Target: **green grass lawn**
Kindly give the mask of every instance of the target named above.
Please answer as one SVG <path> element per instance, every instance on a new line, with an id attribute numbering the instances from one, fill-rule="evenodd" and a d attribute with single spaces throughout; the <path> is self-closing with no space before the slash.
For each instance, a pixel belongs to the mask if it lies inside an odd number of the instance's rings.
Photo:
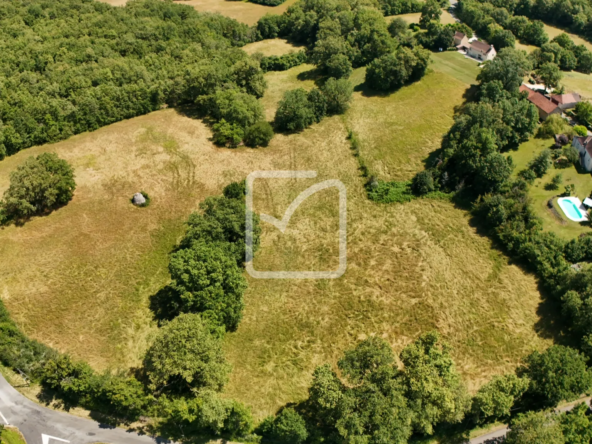
<path id="1" fill-rule="evenodd" d="M 455 108 L 465 101 L 465 93 L 476 76 L 477 71 L 476 64 L 466 59 L 457 53 L 441 53 L 434 56 L 434 63 L 426 76 L 419 81 L 406 86 L 388 95 L 368 95 L 363 90 L 355 93 L 353 105 L 345 117 L 348 126 L 359 134 L 362 141 L 361 155 L 373 173 L 384 179 L 408 180 L 423 168 L 425 159 L 440 146 L 442 137 L 452 125 Z M 364 69 L 353 71 L 352 80 L 356 85 L 363 82 Z"/>
<path id="2" fill-rule="evenodd" d="M 19 431 L 15 428 L 9 427 L 11 428 L 4 428 L 1 435 L 1 440 L 2 444 L 26 444 L 26 443 Z"/>
<path id="3" fill-rule="evenodd" d="M 572 166 L 568 168 L 560 169 L 551 167 L 543 178 L 536 179 L 530 190 L 530 196 L 532 200 L 532 205 L 537 215 L 542 219 L 544 230 L 554 232 L 565 239 L 571 239 L 583 233 L 591 233 L 590 227 L 569 220 L 556 204 L 556 212 L 549 209 L 547 203 L 552 197 L 562 193 L 566 184 L 575 184 L 575 195 L 582 200 L 589 195 L 592 190 L 592 176 L 588 173 L 580 173 Z M 543 150 L 553 145 L 553 139 L 543 139 L 533 138 L 520 146 L 518 150 L 509 152 L 516 166 L 514 174 L 525 168 L 528 163 Z M 546 190 L 545 187 L 557 173 L 563 175 L 563 183 L 558 190 Z"/>
<path id="4" fill-rule="evenodd" d="M 444 51 L 442 52 L 432 54 L 432 65 L 433 70 L 447 74 L 469 85 L 477 84 L 477 77 L 480 71 L 478 63 L 471 59 L 465 57 L 457 51 Z"/>
<path id="5" fill-rule="evenodd" d="M 563 72 L 563 78 L 560 83 L 565 86 L 565 90 L 568 92 L 574 91 L 579 93 L 583 99 L 588 100 L 592 100 L 592 75 L 573 71 L 571 72 Z"/>

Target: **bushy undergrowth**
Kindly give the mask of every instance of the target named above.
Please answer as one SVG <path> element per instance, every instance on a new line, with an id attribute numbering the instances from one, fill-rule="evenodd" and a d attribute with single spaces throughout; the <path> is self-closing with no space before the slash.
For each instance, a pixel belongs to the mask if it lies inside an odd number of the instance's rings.
<path id="1" fill-rule="evenodd" d="M 305 51 L 299 51 L 279 56 L 275 55 L 264 57 L 260 60 L 260 65 L 263 72 L 276 71 L 284 71 L 307 62 L 308 58 Z"/>

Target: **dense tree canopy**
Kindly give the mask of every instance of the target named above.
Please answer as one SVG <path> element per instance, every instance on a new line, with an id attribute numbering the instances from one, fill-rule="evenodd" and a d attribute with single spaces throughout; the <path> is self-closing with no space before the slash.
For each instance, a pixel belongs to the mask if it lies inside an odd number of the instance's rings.
<path id="1" fill-rule="evenodd" d="M 86 0 L 67 0 L 56 2 L 37 0 L 19 0 L 0 3 L 0 158 L 36 144 L 56 141 L 77 133 L 92 130 L 111 123 L 159 109 L 163 105 L 191 104 L 200 96 L 214 94 L 219 87 L 233 85 L 244 93 L 260 96 L 265 85 L 258 64 L 237 47 L 254 40 L 255 31 L 221 15 L 201 14 L 191 7 L 158 0 L 139 0 L 130 2 L 124 7 L 113 7 L 101 2 Z"/>
<path id="2" fill-rule="evenodd" d="M 557 417 L 551 413 L 545 412 L 529 412 L 527 413 L 518 415 L 516 419 L 512 421 L 510 430 L 504 443 L 509 444 L 564 444 L 565 440 L 562 429 Z"/>
<path id="3" fill-rule="evenodd" d="M 537 401 L 550 407 L 554 407 L 561 401 L 571 401 L 578 398 L 580 394 L 589 390 L 592 385 L 592 373 L 587 367 L 587 358 L 571 348 L 557 345 L 549 348 L 544 353 L 534 352 L 528 356 L 522 373 L 529 377 L 531 382 L 529 390 Z"/>
<path id="4" fill-rule="evenodd" d="M 226 362 L 222 352 L 220 332 L 215 329 L 197 314 L 181 314 L 168 324 L 161 328 L 157 337 L 146 353 L 145 362 L 145 368 L 153 389 L 160 391 L 164 390 L 181 393 L 204 388 L 219 391 L 226 384 L 230 370 L 230 365 Z"/>
<path id="5" fill-rule="evenodd" d="M 422 433 L 431 434 L 435 425 L 442 422 L 456 423 L 462 420 L 469 405 L 470 400 L 452 360 L 449 346 L 441 341 L 439 335 L 433 331 L 419 337 L 416 341 L 405 348 L 401 354 L 401 360 L 404 366 L 403 379 L 410 408 L 413 412 L 413 424 L 415 429 Z"/>

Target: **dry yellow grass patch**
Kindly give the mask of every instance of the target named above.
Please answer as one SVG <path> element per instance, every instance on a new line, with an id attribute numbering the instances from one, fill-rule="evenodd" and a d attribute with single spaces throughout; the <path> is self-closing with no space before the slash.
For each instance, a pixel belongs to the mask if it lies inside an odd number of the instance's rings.
<path id="1" fill-rule="evenodd" d="M 404 19 L 408 23 L 419 23 L 420 18 L 421 16 L 421 12 L 417 13 L 410 13 L 384 17 L 389 22 L 396 18 L 400 18 Z M 447 10 L 443 10 L 441 15 L 440 22 L 445 25 L 448 24 L 452 24 L 456 23 L 454 17 Z"/>
<path id="2" fill-rule="evenodd" d="M 276 135 L 267 149 L 216 149 L 208 139 L 210 132 L 202 123 L 166 109 L 48 146 L 31 148 L 0 163 L 0 193 L 8 186 L 7 174 L 28 156 L 51 150 L 75 165 L 78 187 L 73 201 L 48 216 L 34 219 L 22 227 L 0 229 L 0 294 L 19 325 L 33 337 L 91 362 L 97 368 L 137 364 L 154 328 L 148 308 L 148 297 L 167 282 L 168 254 L 183 231 L 183 221 L 205 196 L 219 193 L 225 184 L 242 179 L 253 170 L 318 170 L 318 179 L 341 179 L 348 191 L 348 270 L 337 280 L 249 280 L 244 317 L 237 332 L 226 335 L 225 351 L 234 368 L 226 394 L 250 405 L 259 419 L 287 402 L 305 398 L 313 367 L 324 362 L 334 363 L 344 350 L 371 333 L 386 338 L 398 351 L 422 332 L 437 328 L 454 347 L 456 363 L 473 389 L 492 374 L 511 370 L 526 353 L 547 343 L 534 332 L 540 298 L 534 278 L 508 262 L 468 224 L 468 215 L 447 202 L 420 200 L 404 205 L 379 205 L 368 201 L 346 138 L 344 117 L 332 117 L 297 135 Z M 254 266 L 261 270 L 322 270 L 336 267 L 336 192 L 327 189 L 306 201 L 294 216 L 284 237 L 273 226 L 263 223 L 262 245 Z M 421 134 L 419 121 L 401 125 L 393 116 L 426 112 L 426 101 L 399 98 L 405 105 L 400 109 L 388 98 L 366 97 L 356 93 L 352 110 L 345 119 L 359 131 L 364 146 L 372 148 L 377 131 L 382 139 L 411 140 Z M 295 180 L 257 183 L 255 210 L 281 217 L 291 199 L 312 182 Z M 297 75 L 311 66 L 266 75 L 270 88 L 263 101 L 269 116 L 281 91 L 299 86 L 312 87 L 312 81 L 300 82 Z M 393 176 L 404 176 L 421 167 L 421 157 L 429 148 L 418 138 L 418 154 L 402 156 Z M 151 207 L 137 210 L 129 202 L 130 195 L 142 188 L 152 196 Z M 445 89 L 452 78 L 438 80 L 438 73 L 427 76 L 432 92 Z M 379 126 L 368 121 L 381 118 Z"/>
<path id="3" fill-rule="evenodd" d="M 250 55 L 257 53 L 261 53 L 265 56 L 270 56 L 275 55 L 280 56 L 291 52 L 295 52 L 303 48 L 290 43 L 283 39 L 269 39 L 247 44 L 241 48 Z"/>
<path id="4" fill-rule="evenodd" d="M 357 163 L 349 155 L 345 129 L 340 118 L 333 117 L 299 135 L 275 137 L 269 151 L 285 151 L 286 157 L 277 158 L 276 169 L 318 170 L 319 180 L 338 177 L 348 188 L 348 269 L 343 277 L 335 280 L 269 280 L 249 279 L 244 317 L 237 332 L 227 336 L 226 353 L 234 367 L 227 395 L 245 401 L 259 418 L 271 413 L 284 403 L 305 398 L 314 366 L 327 362 L 335 363 L 345 349 L 368 335 L 378 335 L 389 341 L 397 352 L 422 332 L 437 328 L 454 347 L 456 363 L 473 390 L 492 374 L 511 370 L 531 349 L 544 347 L 545 343 L 534 331 L 540 299 L 534 278 L 508 263 L 502 254 L 493 250 L 489 240 L 478 235 L 468 224 L 468 215 L 447 202 L 420 200 L 404 205 L 379 205 L 368 201 L 363 190 L 363 179 L 356 174 Z M 338 205 L 335 193 L 327 190 L 310 198 L 295 214 L 285 234 L 280 235 L 273 226 L 263 224 L 262 246 L 255 261 L 256 270 L 335 270 L 337 243 L 335 220 Z M 256 211 L 280 217 L 292 199 L 311 182 L 304 181 L 268 181 L 255 188 Z"/>
<path id="5" fill-rule="evenodd" d="M 281 14 L 287 10 L 289 6 L 297 2 L 299 0 L 286 0 L 283 4 L 276 7 L 265 6 L 245 1 L 219 0 L 175 0 L 176 3 L 193 6 L 197 10 L 203 12 L 208 12 L 219 13 L 249 25 L 255 24 L 263 16 L 268 13 L 277 14 Z M 122 6 L 126 4 L 128 0 L 98 0 L 109 4 L 113 6 Z"/>
<path id="6" fill-rule="evenodd" d="M 0 194 L 8 187 L 8 174 L 28 156 L 50 151 L 69 161 L 75 168 L 77 188 L 73 202 L 46 217 L 36 218 L 21 227 L 11 226 L 0 230 L 0 256 L 4 265 L 0 271 L 0 294 L 17 322 L 33 337 L 59 349 L 88 360 L 96 367 L 137 364 L 145 345 L 145 339 L 151 328 L 151 315 L 147 307 L 148 297 L 167 281 L 168 254 L 183 231 L 183 224 L 189 214 L 205 196 L 220 192 L 223 186 L 234 179 L 240 179 L 253 169 L 268 167 L 264 151 L 244 150 L 232 151 L 214 147 L 209 140 L 210 132 L 202 122 L 178 115 L 174 110 L 166 110 L 113 125 L 90 134 L 81 134 L 61 143 L 28 149 L 0 163 Z M 146 209 L 134 208 L 129 201 L 131 194 L 144 189 L 152 198 L 152 204 Z"/>

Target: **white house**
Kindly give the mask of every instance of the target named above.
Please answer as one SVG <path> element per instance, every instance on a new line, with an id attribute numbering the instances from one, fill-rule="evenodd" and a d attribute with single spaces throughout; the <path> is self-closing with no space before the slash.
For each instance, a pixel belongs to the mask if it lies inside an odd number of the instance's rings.
<path id="1" fill-rule="evenodd" d="M 482 61 L 493 60 L 497 54 L 495 48 L 485 42 L 474 40 L 476 41 L 471 42 L 467 49 L 467 55 Z"/>
<path id="2" fill-rule="evenodd" d="M 469 39 L 468 38 L 464 33 L 457 31 L 456 31 L 454 35 L 454 46 L 458 49 L 467 49 L 470 45 Z"/>
<path id="3" fill-rule="evenodd" d="M 582 166 L 586 171 L 591 172 L 592 170 L 592 136 L 575 136 L 571 145 L 579 151 L 580 155 L 580 161 Z"/>

